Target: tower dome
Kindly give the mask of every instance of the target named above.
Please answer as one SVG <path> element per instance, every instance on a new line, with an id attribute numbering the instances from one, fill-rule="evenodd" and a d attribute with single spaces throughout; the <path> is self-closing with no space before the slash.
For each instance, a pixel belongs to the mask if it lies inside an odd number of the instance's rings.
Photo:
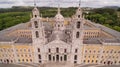
<path id="1" fill-rule="evenodd" d="M 63 16 L 60 12 L 60 7 L 58 7 L 58 12 L 55 17 L 55 20 L 58 21 L 64 21 L 64 17 Z"/>
<path id="2" fill-rule="evenodd" d="M 55 17 L 55 21 L 54 26 L 55 31 L 61 31 L 65 29 L 64 22 L 64 18 L 60 12 L 60 7 L 58 5 L 58 12 Z"/>

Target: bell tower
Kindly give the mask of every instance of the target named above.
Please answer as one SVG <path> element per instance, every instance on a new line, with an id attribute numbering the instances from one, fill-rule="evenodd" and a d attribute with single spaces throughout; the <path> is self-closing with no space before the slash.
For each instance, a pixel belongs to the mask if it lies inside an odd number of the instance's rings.
<path id="1" fill-rule="evenodd" d="M 79 3 L 79 6 L 77 10 L 76 9 L 76 13 L 72 21 L 73 23 L 73 42 L 78 41 L 82 43 L 83 41 L 83 35 L 84 23 L 85 23 L 84 20 L 82 13 L 82 9 L 80 7 L 81 0 Z"/>
<path id="2" fill-rule="evenodd" d="M 82 9 L 80 7 L 81 1 L 79 1 L 79 6 L 77 10 L 76 9 L 76 13 L 72 19 L 72 23 L 73 27 L 72 32 L 72 46 L 73 44 L 72 51 L 73 55 L 72 56 L 72 61 L 74 62 L 71 62 L 77 64 L 75 63 L 80 64 L 82 63 L 82 59 L 81 61 L 82 57 L 82 54 L 83 56 L 82 51 L 83 45 L 83 41 L 84 33 L 83 35 L 84 29 L 84 22 L 85 24 L 84 19 L 82 13 Z M 76 53 L 76 51 L 77 51 L 77 52 Z"/>
<path id="3" fill-rule="evenodd" d="M 32 15 L 33 15 L 31 19 L 31 21 L 32 29 L 31 27 L 32 33 L 32 42 L 34 49 L 34 62 L 37 63 L 44 63 L 44 59 L 45 61 L 44 57 L 46 56 L 43 56 L 45 52 L 44 51 L 44 46 L 46 42 L 45 36 L 45 32 L 42 20 L 42 16 L 41 18 L 39 11 L 36 6 L 36 3 L 34 3 L 34 9 L 32 11 Z"/>
<path id="4" fill-rule="evenodd" d="M 37 8 L 35 3 L 34 8 L 32 11 L 32 14 L 33 16 L 31 20 L 32 28 L 32 33 L 33 43 L 34 43 L 38 44 L 36 43 L 42 44 L 46 43 L 44 42 L 45 40 L 44 25 L 43 27 L 42 17 L 38 16 L 41 14 L 39 14 L 39 10 Z"/>

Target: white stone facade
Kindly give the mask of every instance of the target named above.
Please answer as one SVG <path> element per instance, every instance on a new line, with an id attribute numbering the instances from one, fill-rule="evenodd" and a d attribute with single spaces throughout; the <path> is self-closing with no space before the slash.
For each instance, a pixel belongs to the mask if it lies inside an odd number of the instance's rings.
<path id="1" fill-rule="evenodd" d="M 61 39 L 62 35 L 63 36 L 66 29 L 65 25 L 64 24 L 64 18 L 61 14 L 60 12 L 60 8 L 58 8 L 58 12 L 55 17 L 54 30 L 53 28 L 52 33 L 51 35 L 55 36 L 55 39 L 50 42 L 47 42 L 46 38 L 45 37 L 44 26 L 42 24 L 44 23 L 41 21 L 41 17 L 39 17 L 39 12 L 37 8 L 35 7 L 33 10 L 33 18 L 31 19 L 32 27 L 32 36 L 33 44 L 35 52 L 34 54 L 36 64 L 37 63 L 41 63 L 58 62 L 70 63 L 74 63 L 81 64 L 82 62 L 82 58 L 83 54 L 82 56 L 83 40 L 83 34 L 84 28 L 83 30 L 84 22 L 84 18 L 82 16 L 82 12 L 80 6 L 76 12 L 75 17 L 75 19 L 74 17 L 72 22 L 71 22 L 73 26 L 71 27 L 74 27 L 70 30 L 68 31 L 71 31 L 70 36 L 70 37 L 72 41 L 68 43 L 67 41 L 68 41 L 66 38 L 66 42 Z M 64 37 L 63 38 L 64 40 Z"/>

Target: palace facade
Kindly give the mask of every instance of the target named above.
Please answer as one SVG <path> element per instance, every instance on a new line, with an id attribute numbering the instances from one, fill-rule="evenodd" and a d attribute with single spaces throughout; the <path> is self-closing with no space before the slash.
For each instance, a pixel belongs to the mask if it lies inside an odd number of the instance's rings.
<path id="1" fill-rule="evenodd" d="M 22 23 L 4 30 L 0 31 L 0 63 L 38 63 L 42 64 L 47 63 L 52 63 L 56 62 L 60 63 L 79 64 L 120 64 L 120 32 L 118 32 L 116 31 L 99 24 L 94 23 L 89 20 L 85 19 L 82 13 L 83 12 L 79 5 L 78 9 L 76 11 L 75 15 L 70 18 L 64 18 L 62 14 L 61 15 L 60 7 L 58 7 L 58 12 L 54 18 L 48 18 L 48 20 L 47 22 L 43 22 L 43 18 L 40 15 L 39 11 L 36 6 L 35 6 L 33 10 L 32 11 L 32 17 L 30 21 L 25 23 Z M 67 24 L 64 23 L 68 22 L 67 23 Z"/>

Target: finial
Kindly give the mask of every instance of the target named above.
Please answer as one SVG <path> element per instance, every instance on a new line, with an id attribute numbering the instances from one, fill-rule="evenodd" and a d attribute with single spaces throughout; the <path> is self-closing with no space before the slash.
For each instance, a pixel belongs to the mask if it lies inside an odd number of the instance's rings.
<path id="1" fill-rule="evenodd" d="M 34 0 L 34 7 L 36 7 L 36 1 Z"/>
<path id="2" fill-rule="evenodd" d="M 58 4 L 58 14 L 60 14 L 60 4 Z"/>
<path id="3" fill-rule="evenodd" d="M 81 5 L 81 0 L 79 0 L 79 8 Z"/>

